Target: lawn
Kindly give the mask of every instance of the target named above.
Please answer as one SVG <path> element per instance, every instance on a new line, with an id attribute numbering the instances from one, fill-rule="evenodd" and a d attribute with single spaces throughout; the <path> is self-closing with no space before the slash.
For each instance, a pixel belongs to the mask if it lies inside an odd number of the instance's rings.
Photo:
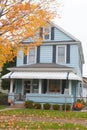
<path id="1" fill-rule="evenodd" d="M 27 109 L 19 109 L 17 110 L 12 110 L 1 112 L 0 113 L 0 127 L 2 130 L 5 129 L 9 130 L 9 129 L 13 130 L 12 129 L 18 130 L 16 129 L 23 130 L 35 129 L 44 130 L 48 129 L 51 130 L 49 129 L 53 130 L 55 129 L 62 130 L 87 130 L 87 126 L 83 125 L 85 124 L 80 123 L 82 119 L 83 123 L 87 120 L 87 112 L 66 112 L 51 110 L 43 110 Z M 77 123 L 75 122 L 78 121 Z"/>
<path id="2" fill-rule="evenodd" d="M 3 109 L 6 108 L 6 106 L 2 106 L 1 104 L 0 109 L 1 110 Z"/>

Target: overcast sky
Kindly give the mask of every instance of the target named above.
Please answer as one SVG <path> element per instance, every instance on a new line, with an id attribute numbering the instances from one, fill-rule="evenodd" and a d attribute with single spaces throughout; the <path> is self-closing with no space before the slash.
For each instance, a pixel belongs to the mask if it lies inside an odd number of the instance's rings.
<path id="1" fill-rule="evenodd" d="M 61 6 L 60 11 L 61 19 L 58 19 L 56 23 L 66 31 L 68 32 L 78 39 L 82 42 L 83 51 L 84 53 L 85 63 L 83 67 L 83 76 L 86 76 L 87 78 L 87 0 L 61 0 L 62 2 L 62 8 Z"/>

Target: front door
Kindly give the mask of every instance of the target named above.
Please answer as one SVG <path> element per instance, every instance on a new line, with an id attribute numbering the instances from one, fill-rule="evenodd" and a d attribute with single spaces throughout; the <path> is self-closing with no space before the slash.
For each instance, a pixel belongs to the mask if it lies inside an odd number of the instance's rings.
<path id="1" fill-rule="evenodd" d="M 26 95 L 26 93 L 30 93 L 31 91 L 31 80 L 25 80 L 24 83 L 24 95 Z"/>

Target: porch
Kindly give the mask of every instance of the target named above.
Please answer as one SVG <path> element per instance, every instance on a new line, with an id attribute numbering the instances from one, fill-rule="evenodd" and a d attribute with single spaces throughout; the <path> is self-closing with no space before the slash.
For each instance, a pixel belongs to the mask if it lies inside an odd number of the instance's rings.
<path id="1" fill-rule="evenodd" d="M 57 104 L 62 104 L 67 103 L 65 104 L 69 103 L 67 104 L 73 104 L 74 103 L 74 99 L 73 95 L 63 94 L 38 94 L 30 93 L 26 93 L 26 94 L 25 98 L 23 95 L 20 99 L 20 95 L 15 94 L 13 93 L 14 94 L 9 93 L 8 96 L 12 101 L 13 103 L 17 103 L 20 104 L 24 102 L 25 101 L 32 100 L 34 102 L 44 104 L 44 103 Z M 19 98 L 16 97 L 19 96 Z"/>
<path id="2" fill-rule="evenodd" d="M 8 97 L 11 98 L 12 102 L 19 102 L 24 101 L 31 100 L 35 102 L 42 103 L 52 103 L 50 104 L 54 103 L 61 104 L 68 103 L 72 104 L 74 101 L 74 99 L 71 93 L 71 88 L 72 84 L 71 80 L 61 80 L 57 79 L 59 80 L 47 79 L 29 79 L 21 80 L 23 79 L 17 80 L 11 79 L 10 86 L 10 91 Z M 14 88 L 14 84 L 15 82 L 15 86 Z"/>

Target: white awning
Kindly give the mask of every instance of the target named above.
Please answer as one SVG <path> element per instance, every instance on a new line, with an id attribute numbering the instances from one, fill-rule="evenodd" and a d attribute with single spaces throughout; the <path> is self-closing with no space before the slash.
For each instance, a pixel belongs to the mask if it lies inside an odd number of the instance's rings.
<path id="1" fill-rule="evenodd" d="M 13 79 L 62 79 L 60 80 L 65 79 L 68 80 L 66 79 L 73 80 L 82 80 L 80 76 L 79 78 L 79 76 L 75 74 L 70 72 L 68 75 L 67 72 L 11 72 L 7 74 L 3 76 L 2 75 L 2 79 L 10 79 L 8 78 Z"/>

